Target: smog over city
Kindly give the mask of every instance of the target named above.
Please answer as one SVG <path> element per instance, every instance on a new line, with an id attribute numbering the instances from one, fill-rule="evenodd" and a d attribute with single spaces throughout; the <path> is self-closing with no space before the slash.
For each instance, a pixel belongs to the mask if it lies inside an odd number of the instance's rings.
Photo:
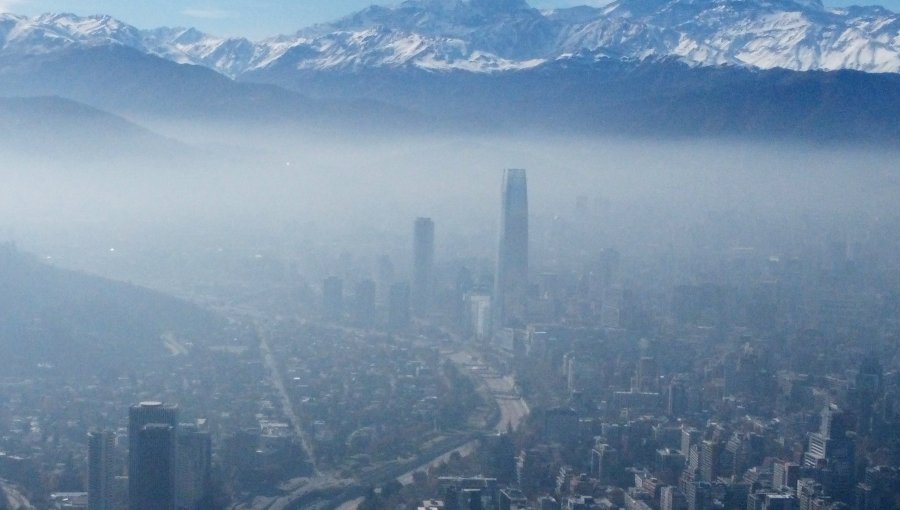
<path id="1" fill-rule="evenodd" d="M 515 0 L 416 0 L 380 5 L 214 2 L 195 7 L 161 2 L 156 10 L 112 2 L 0 1 L 0 493 L 0 510 L 421 509 L 879 510 L 900 508 L 900 17 L 896 6 L 823 4 L 816 0 L 619 0 L 605 5 Z"/>

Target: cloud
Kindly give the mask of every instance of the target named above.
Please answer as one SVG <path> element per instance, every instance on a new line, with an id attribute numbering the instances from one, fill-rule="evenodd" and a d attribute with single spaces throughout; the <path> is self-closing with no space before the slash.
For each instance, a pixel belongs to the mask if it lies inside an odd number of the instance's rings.
<path id="1" fill-rule="evenodd" d="M 187 16 L 196 18 L 217 20 L 222 19 L 230 19 L 238 17 L 236 12 L 212 8 L 189 8 L 182 11 L 182 14 Z M 1 6 L 4 0 L 0 0 L 0 4 Z"/>

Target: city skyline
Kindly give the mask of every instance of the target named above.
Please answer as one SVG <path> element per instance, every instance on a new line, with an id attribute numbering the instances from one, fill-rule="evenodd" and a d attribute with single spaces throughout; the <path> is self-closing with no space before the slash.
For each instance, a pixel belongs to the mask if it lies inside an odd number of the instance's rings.
<path id="1" fill-rule="evenodd" d="M 251 1 L 0 0 L 0 12 L 75 11 L 36 17 L 0 15 L 0 355 L 0 510 L 383 510 L 900 510 L 900 75 L 900 14 L 877 8 L 823 10 L 821 0 L 620 0 L 617 5 L 552 12 L 525 8 L 527 0 L 414 0 L 362 11 L 372 0 L 323 2 Z M 584 4 L 586 0 L 533 0 L 538 9 Z"/>

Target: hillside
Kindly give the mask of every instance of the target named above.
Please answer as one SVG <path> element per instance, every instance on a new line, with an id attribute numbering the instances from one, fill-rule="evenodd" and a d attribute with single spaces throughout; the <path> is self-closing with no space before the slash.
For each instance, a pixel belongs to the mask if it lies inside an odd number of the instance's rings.
<path id="1" fill-rule="evenodd" d="M 175 338 L 181 344 L 210 342 L 221 334 L 222 324 L 218 317 L 183 301 L 125 283 L 121 283 L 52 267 L 7 245 L 0 248 L 0 353 L 9 371 L 29 370 L 38 365 L 52 366 L 64 371 L 93 371 L 106 367 L 130 368 L 153 359 L 172 355 L 164 342 L 164 338 Z"/>

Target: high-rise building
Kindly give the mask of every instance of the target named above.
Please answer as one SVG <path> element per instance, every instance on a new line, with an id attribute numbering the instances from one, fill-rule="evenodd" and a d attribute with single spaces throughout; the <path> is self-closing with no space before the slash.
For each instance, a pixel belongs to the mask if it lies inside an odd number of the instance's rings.
<path id="1" fill-rule="evenodd" d="M 896 507 L 896 501 L 900 484 L 900 467 L 878 466 L 865 469 L 865 480 L 856 486 L 854 510 L 874 510 L 878 509 Z"/>
<path id="2" fill-rule="evenodd" d="M 591 474 L 602 483 L 607 484 L 613 484 L 620 480 L 622 471 L 619 453 L 615 448 L 607 444 L 599 444 L 591 451 Z"/>
<path id="3" fill-rule="evenodd" d="M 523 510 L 528 508 L 528 500 L 521 491 L 515 488 L 506 488 L 500 490 L 498 498 L 498 506 L 499 510 Z"/>
<path id="4" fill-rule="evenodd" d="M 817 482 L 813 479 L 807 478 L 803 478 L 798 481 L 796 493 L 798 500 L 798 506 L 799 510 L 816 510 L 824 507 L 831 502 L 831 499 L 825 495 L 822 485 Z"/>
<path id="5" fill-rule="evenodd" d="M 839 501 L 850 502 L 855 484 L 855 440 L 847 433 L 852 431 L 852 416 L 834 405 L 830 405 L 822 411 L 822 418 L 819 431 L 815 433 L 810 434 L 807 451 L 804 455 L 804 466 L 808 468 L 826 469 L 831 473 L 824 485 L 826 494 Z"/>
<path id="6" fill-rule="evenodd" d="M 667 486 L 661 488 L 660 495 L 660 510 L 684 510 L 688 507 L 683 493 L 676 486 Z"/>
<path id="7" fill-rule="evenodd" d="M 343 284 L 342 279 L 332 276 L 325 279 L 323 283 L 323 318 L 328 321 L 340 321 L 343 311 Z"/>
<path id="8" fill-rule="evenodd" d="M 209 495 L 211 471 L 211 438 L 208 432 L 193 424 L 180 424 L 176 434 L 177 439 L 176 458 L 176 491 L 177 509 L 182 510 L 200 510 Z"/>
<path id="9" fill-rule="evenodd" d="M 413 273 L 411 294 L 413 310 L 417 316 L 424 316 L 429 312 L 433 297 L 434 223 L 430 218 L 417 218 L 414 227 L 413 260 Z"/>
<path id="10" fill-rule="evenodd" d="M 721 445 L 716 440 L 704 440 L 699 444 L 700 460 L 700 470 L 701 480 L 705 482 L 710 482 L 715 481 L 718 475 L 719 467 L 719 457 L 721 450 Z"/>
<path id="11" fill-rule="evenodd" d="M 466 331 L 480 341 L 490 337 L 490 329 L 491 318 L 490 314 L 491 306 L 491 299 L 490 295 L 477 293 L 469 293 L 464 298 Z"/>
<path id="12" fill-rule="evenodd" d="M 91 431 L 88 436 L 88 510 L 112 510 L 114 506 L 115 453 L 115 434 L 110 431 Z"/>
<path id="13" fill-rule="evenodd" d="M 135 465 L 134 481 L 129 484 L 134 488 L 134 492 L 129 494 L 129 510 L 176 510 L 176 428 L 171 425 L 162 423 L 150 423 L 142 427 L 138 432 L 138 438 L 135 451 L 130 454 Z"/>
<path id="14" fill-rule="evenodd" d="M 638 392 L 659 392 L 659 373 L 658 366 L 655 359 L 651 357 L 641 357 L 637 366 L 634 380 L 632 382 L 632 390 Z"/>
<path id="15" fill-rule="evenodd" d="M 498 330 L 513 324 L 524 322 L 527 300 L 529 253 L 527 182 L 525 169 L 507 169 L 504 173 L 503 181 L 499 241 L 495 274 L 493 308 L 494 319 L 493 328 Z"/>
<path id="16" fill-rule="evenodd" d="M 129 459 L 128 484 L 129 510 L 166 510 L 175 508 L 175 432 L 178 422 L 178 407 L 157 402 L 143 402 L 129 408 Z"/>
<path id="17" fill-rule="evenodd" d="M 683 427 L 681 435 L 681 452 L 685 457 L 689 457 L 690 453 L 690 449 L 692 445 L 697 445 L 701 439 L 701 433 L 697 429 L 690 427 Z"/>
<path id="18" fill-rule="evenodd" d="M 792 490 L 796 488 L 797 481 L 799 480 L 800 468 L 799 464 L 787 461 L 777 461 L 773 463 L 773 475 L 772 490 Z"/>

